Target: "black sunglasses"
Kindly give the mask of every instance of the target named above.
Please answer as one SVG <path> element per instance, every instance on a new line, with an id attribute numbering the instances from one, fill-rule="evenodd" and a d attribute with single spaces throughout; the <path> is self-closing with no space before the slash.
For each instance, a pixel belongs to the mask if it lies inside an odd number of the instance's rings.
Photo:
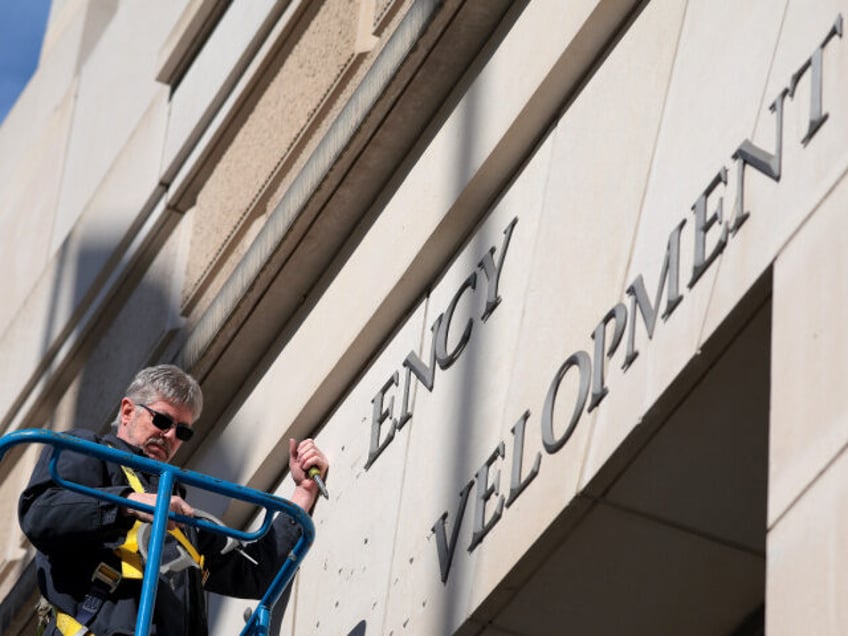
<path id="1" fill-rule="evenodd" d="M 180 441 L 187 442 L 192 438 L 194 432 L 186 423 L 175 423 L 172 417 L 157 411 L 144 404 L 138 404 L 152 415 L 152 424 L 162 431 L 167 431 L 174 427 L 176 428 L 176 436 Z"/>

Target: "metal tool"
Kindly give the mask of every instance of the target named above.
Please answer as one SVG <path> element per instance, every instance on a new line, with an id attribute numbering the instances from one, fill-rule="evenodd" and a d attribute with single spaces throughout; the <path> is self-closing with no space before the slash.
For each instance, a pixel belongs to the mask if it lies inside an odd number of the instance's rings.
<path id="1" fill-rule="evenodd" d="M 244 543 L 233 537 L 227 535 L 227 543 L 221 551 L 222 555 L 234 549 L 246 559 L 255 565 L 259 565 L 256 560 L 244 551 Z M 212 514 L 195 508 L 193 517 L 206 520 L 219 526 L 226 526 L 223 522 Z"/>
<path id="2" fill-rule="evenodd" d="M 329 495 L 320 473 L 321 473 L 320 469 L 316 466 L 312 466 L 314 467 L 309 468 L 307 473 L 308 477 L 312 479 L 318 486 L 320 491 L 324 498 L 329 499 Z"/>

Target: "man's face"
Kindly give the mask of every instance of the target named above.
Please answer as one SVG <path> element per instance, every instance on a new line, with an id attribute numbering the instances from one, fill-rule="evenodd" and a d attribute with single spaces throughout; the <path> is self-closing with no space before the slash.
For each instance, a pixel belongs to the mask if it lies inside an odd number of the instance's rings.
<path id="1" fill-rule="evenodd" d="M 126 397 L 122 399 L 120 410 L 120 425 L 118 430 L 117 437 L 141 449 L 144 454 L 152 459 L 165 462 L 170 461 L 179 449 L 182 443 L 176 436 L 176 427 L 172 426 L 166 431 L 161 430 L 153 424 L 153 413 Z M 163 400 L 158 400 L 145 405 L 146 407 L 169 417 L 175 422 L 192 424 L 192 414 L 189 408 L 177 406 Z"/>

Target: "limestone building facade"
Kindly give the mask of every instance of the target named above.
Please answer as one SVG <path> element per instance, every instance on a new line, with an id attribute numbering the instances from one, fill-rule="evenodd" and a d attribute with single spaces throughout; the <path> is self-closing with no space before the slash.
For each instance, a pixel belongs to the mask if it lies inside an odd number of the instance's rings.
<path id="1" fill-rule="evenodd" d="M 27 428 L 107 430 L 129 378 L 143 365 L 177 362 L 200 379 L 207 401 L 194 438 L 175 459 L 180 466 L 285 496 L 287 438 L 313 436 L 330 457 L 329 496 L 314 510 L 317 540 L 295 581 L 289 606 L 274 628 L 281 634 L 486 636 L 575 634 L 844 634 L 848 628 L 848 542 L 848 335 L 848 82 L 847 0 L 54 0 L 38 70 L 0 129 L 0 253 L 4 275 L 0 308 L 0 435 Z M 32 551 L 15 522 L 16 501 L 40 448 L 9 452 L 0 465 L 0 632 L 32 634 L 36 588 Z M 213 634 L 239 633 L 246 601 L 214 599 L 210 610 Z M 192 502 L 240 528 L 254 522 L 254 510 L 198 492 Z"/>

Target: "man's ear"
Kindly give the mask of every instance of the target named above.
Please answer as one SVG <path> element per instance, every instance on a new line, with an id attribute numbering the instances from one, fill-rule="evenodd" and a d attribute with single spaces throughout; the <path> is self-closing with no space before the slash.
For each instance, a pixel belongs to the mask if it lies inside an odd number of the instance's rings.
<path id="1" fill-rule="evenodd" d="M 135 404 L 128 398 L 122 398 L 119 410 L 120 420 L 121 426 L 125 426 L 130 422 L 135 410 Z"/>

